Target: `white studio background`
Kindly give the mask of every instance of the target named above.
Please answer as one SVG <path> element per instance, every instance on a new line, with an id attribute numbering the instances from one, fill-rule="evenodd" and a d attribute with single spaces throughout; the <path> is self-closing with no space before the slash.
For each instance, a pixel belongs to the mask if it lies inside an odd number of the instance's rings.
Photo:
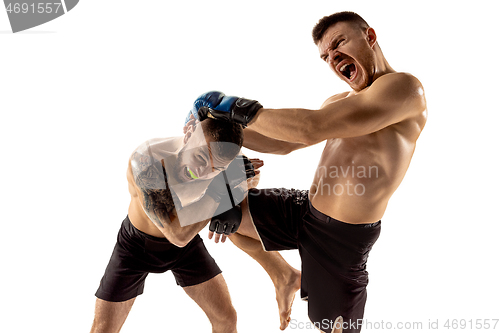
<path id="1" fill-rule="evenodd" d="M 69 13 L 40 27 L 12 35 L 6 13 L 0 9 L 0 81 L 2 197 L 0 201 L 3 226 L 1 230 L 2 302 L 5 306 L 0 316 L 0 332 L 89 332 L 93 317 L 95 292 L 108 261 L 129 201 L 125 173 L 130 153 L 146 139 L 182 135 L 182 123 L 195 97 L 211 89 L 258 100 L 268 108 L 291 107 L 318 108 L 327 97 L 348 89 L 320 59 L 309 33 L 320 17 L 342 10 L 358 11 L 376 30 L 382 50 L 395 70 L 411 72 L 421 80 L 427 93 L 429 117 L 406 178 L 392 199 L 383 221 L 382 235 L 372 251 L 368 266 L 370 277 L 365 317 L 370 322 L 422 322 L 425 333 L 429 321 L 439 320 L 441 327 L 447 319 L 499 319 L 498 244 L 499 227 L 498 208 L 498 86 L 497 7 L 494 1 L 457 2 L 453 1 L 358 1 L 350 3 L 329 1 L 308 1 L 301 5 L 287 1 L 209 1 L 82 1 Z M 280 332 L 273 285 L 259 265 L 230 243 L 216 245 L 207 240 L 207 228 L 201 232 L 209 250 L 223 270 L 238 316 L 238 332 Z M 175 282 L 171 273 L 149 275 L 144 294 L 138 298 L 121 332 L 210 332 L 210 326 L 204 314 Z M 260 187 L 309 188 L 323 143 L 283 157 L 247 152 L 249 156 L 264 159 Z M 316 332 L 313 328 L 298 328 L 307 323 L 307 303 L 295 300 L 292 315 L 295 325 L 288 332 Z M 297 251 L 283 253 L 295 268 L 301 267 Z M 375 328 L 363 332 L 380 332 Z"/>

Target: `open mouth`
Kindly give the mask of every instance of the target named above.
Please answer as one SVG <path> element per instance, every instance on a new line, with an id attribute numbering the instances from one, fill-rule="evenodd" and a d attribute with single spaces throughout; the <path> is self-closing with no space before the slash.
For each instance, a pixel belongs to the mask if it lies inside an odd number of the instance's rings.
<path id="1" fill-rule="evenodd" d="M 354 63 L 344 62 L 340 63 L 337 68 L 338 72 L 342 74 L 347 80 L 352 81 L 355 77 L 357 72 L 356 67 Z"/>
<path id="2" fill-rule="evenodd" d="M 197 177 L 189 167 L 186 167 L 185 170 L 185 174 L 188 179 L 197 179 L 200 177 Z"/>

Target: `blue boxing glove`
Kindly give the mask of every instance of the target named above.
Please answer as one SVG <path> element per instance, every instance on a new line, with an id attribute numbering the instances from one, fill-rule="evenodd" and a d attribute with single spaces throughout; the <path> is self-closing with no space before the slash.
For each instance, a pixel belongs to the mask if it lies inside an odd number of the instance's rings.
<path id="1" fill-rule="evenodd" d="M 200 96 L 195 100 L 193 108 L 186 119 L 186 124 L 189 119 L 190 114 L 192 114 L 200 121 L 209 118 L 228 121 L 240 124 L 244 127 L 248 125 L 256 114 L 258 110 L 262 108 L 261 104 L 255 100 L 251 100 L 232 96 L 226 96 L 221 92 L 215 91 L 211 91 Z"/>

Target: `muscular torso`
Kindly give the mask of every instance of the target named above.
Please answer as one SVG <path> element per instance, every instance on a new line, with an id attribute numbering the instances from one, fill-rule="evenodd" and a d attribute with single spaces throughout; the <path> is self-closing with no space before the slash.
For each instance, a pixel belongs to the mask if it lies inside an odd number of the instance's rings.
<path id="1" fill-rule="evenodd" d="M 391 196 L 400 184 L 407 170 L 415 148 L 416 141 L 425 123 L 425 113 L 367 135 L 358 137 L 327 140 L 310 190 L 310 199 L 314 207 L 325 214 L 344 222 L 356 224 L 376 222 L 381 219 Z M 325 103 L 331 103 L 341 98 L 348 98 L 346 93 L 331 98 Z"/>

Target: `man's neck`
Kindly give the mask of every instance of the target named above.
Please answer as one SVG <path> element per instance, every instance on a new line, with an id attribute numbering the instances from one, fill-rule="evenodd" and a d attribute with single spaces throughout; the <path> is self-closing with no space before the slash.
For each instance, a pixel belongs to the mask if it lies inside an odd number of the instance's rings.
<path id="1" fill-rule="evenodd" d="M 373 78 L 373 81 L 384 75 L 397 72 L 389 65 L 389 64 L 385 57 L 384 56 L 379 46 L 377 44 L 376 49 L 376 57 L 377 61 Z"/>

